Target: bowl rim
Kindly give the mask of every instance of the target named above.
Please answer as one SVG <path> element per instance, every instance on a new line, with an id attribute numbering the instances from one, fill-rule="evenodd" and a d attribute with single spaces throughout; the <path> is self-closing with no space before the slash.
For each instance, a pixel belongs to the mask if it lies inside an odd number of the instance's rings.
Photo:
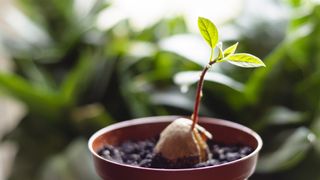
<path id="1" fill-rule="evenodd" d="M 242 158 L 229 162 L 213 166 L 200 167 L 196 168 L 184 168 L 176 169 L 154 168 L 149 168 L 120 163 L 106 159 L 98 155 L 93 149 L 92 145 L 95 140 L 96 139 L 105 133 L 113 130 L 131 126 L 139 125 L 144 124 L 152 124 L 156 123 L 169 122 L 176 118 L 186 117 L 184 116 L 171 115 L 167 116 L 153 116 L 138 118 L 133 119 L 115 123 L 105 127 L 95 132 L 90 138 L 88 142 L 88 147 L 91 153 L 97 158 L 108 163 L 129 168 L 151 171 L 160 171 L 158 172 L 165 171 L 169 172 L 188 171 L 196 171 L 214 168 L 221 168 L 230 165 L 235 164 L 239 162 L 244 161 L 258 154 L 261 149 L 263 145 L 263 142 L 260 136 L 256 132 L 249 128 L 241 124 L 217 118 L 209 117 L 199 117 L 199 124 L 203 123 L 215 121 L 214 124 L 221 125 L 232 128 L 238 129 L 245 132 L 249 134 L 255 138 L 258 144 L 254 151 L 248 155 Z"/>

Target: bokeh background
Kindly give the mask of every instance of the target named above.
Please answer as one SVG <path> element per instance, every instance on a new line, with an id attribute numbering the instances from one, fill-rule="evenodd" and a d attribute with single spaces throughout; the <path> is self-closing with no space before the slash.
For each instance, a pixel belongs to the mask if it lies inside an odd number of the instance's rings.
<path id="1" fill-rule="evenodd" d="M 210 78 L 205 84 L 201 111 L 201 115 L 226 119 L 246 125 L 258 132 L 264 140 L 264 147 L 255 173 L 251 180 L 289 179 L 294 180 L 320 180 L 320 2 L 316 0 L 235 0 L 213 1 L 199 0 L 195 1 L 167 0 L 155 1 L 143 0 L 0 0 L 0 180 L 78 180 L 99 179 L 95 173 L 87 147 L 87 139 L 97 130 L 109 124 L 138 117 L 174 114 L 191 115 L 195 89 L 193 80 L 199 70 L 208 62 L 209 50 L 197 31 L 197 16 L 205 16 L 217 24 L 220 34 L 220 40 L 227 46 L 239 40 L 239 51 L 249 52 L 261 58 L 266 64 L 268 68 L 250 69 L 242 69 L 225 63 L 215 65 L 210 73 Z"/>

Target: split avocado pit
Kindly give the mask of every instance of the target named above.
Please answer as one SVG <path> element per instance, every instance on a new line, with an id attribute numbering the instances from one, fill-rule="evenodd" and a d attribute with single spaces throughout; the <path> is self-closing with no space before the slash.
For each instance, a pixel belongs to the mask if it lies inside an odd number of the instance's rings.
<path id="1" fill-rule="evenodd" d="M 207 161 L 211 155 L 206 142 L 208 139 L 212 139 L 212 135 L 201 126 L 197 125 L 192 130 L 192 121 L 188 119 L 184 118 L 179 118 L 174 121 L 169 125 L 161 132 L 159 141 L 157 143 L 154 149 L 154 153 L 159 156 L 163 158 L 169 163 L 171 167 L 192 166 L 199 163 Z M 181 165 L 182 162 L 185 165 Z"/>

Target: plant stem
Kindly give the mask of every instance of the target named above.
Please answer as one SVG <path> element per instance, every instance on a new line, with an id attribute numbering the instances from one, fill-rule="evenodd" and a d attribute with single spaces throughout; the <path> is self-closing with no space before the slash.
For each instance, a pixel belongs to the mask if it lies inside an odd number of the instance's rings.
<path id="1" fill-rule="evenodd" d="M 202 91 L 203 87 L 204 79 L 206 73 L 210 68 L 216 61 L 214 60 L 212 61 L 210 61 L 207 66 L 205 66 L 201 73 L 200 78 L 197 85 L 196 97 L 194 105 L 194 110 L 192 116 L 192 123 L 191 130 L 193 130 L 195 126 L 198 122 L 198 115 L 200 103 L 202 95 Z"/>

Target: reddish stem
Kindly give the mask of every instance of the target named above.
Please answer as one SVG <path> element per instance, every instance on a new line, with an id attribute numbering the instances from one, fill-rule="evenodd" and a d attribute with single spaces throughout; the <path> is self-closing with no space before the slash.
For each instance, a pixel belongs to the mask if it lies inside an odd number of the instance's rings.
<path id="1" fill-rule="evenodd" d="M 204 67 L 204 68 L 201 73 L 200 78 L 197 85 L 196 97 L 194 105 L 194 110 L 192 116 L 192 123 L 191 130 L 193 130 L 195 126 L 198 122 L 198 115 L 199 109 L 201 98 L 202 90 L 204 82 L 204 78 L 206 73 L 209 69 L 216 61 L 210 61 L 208 65 Z"/>

